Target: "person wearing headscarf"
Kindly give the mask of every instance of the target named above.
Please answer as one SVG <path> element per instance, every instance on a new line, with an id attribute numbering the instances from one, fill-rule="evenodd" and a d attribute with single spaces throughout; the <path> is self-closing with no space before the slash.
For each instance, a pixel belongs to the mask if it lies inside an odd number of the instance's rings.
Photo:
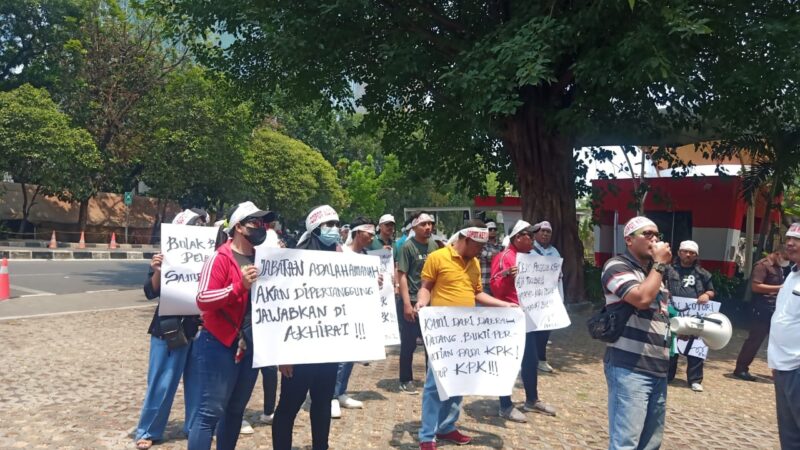
<path id="1" fill-rule="evenodd" d="M 715 297 L 715 292 L 711 274 L 701 266 L 698 260 L 699 246 L 695 241 L 687 240 L 679 243 L 678 257 L 676 261 L 669 269 L 667 275 L 667 285 L 672 296 L 696 299 L 698 304 L 706 304 Z M 696 392 L 702 392 L 704 359 L 688 354 L 693 345 L 694 336 L 685 341 L 685 354 L 687 361 L 687 381 L 692 390 Z M 675 378 L 677 370 L 679 353 L 671 356 L 668 379 L 669 383 Z"/>
<path id="2" fill-rule="evenodd" d="M 182 377 L 184 382 L 185 417 L 183 431 L 188 435 L 191 421 L 197 406 L 199 382 L 197 377 L 196 368 L 191 359 L 192 343 L 200 324 L 200 318 L 196 315 L 159 316 L 159 310 L 157 306 L 147 332 L 151 335 L 146 392 L 138 424 L 134 433 L 135 447 L 141 450 L 149 449 L 153 443 L 162 440 L 178 385 Z M 152 257 L 148 274 L 144 286 L 144 292 L 147 299 L 151 300 L 160 297 L 161 268 L 164 256 L 159 252 Z M 201 209 L 185 209 L 173 219 L 172 224 L 204 226 L 210 221 L 207 212 Z M 187 341 L 184 345 L 181 338 Z"/>
<path id="3" fill-rule="evenodd" d="M 266 226 L 275 219 L 275 213 L 259 209 L 250 201 L 239 204 L 233 211 L 224 230 L 230 238 L 222 243 L 204 265 L 201 274 L 196 302 L 202 314 L 203 328 L 196 341 L 196 359 L 199 366 L 202 392 L 200 404 L 190 430 L 188 447 L 193 450 L 210 450 L 213 435 L 216 429 L 217 449 L 235 449 L 240 432 L 244 412 L 257 379 L 259 369 L 253 369 L 253 343 L 252 336 L 250 290 L 258 275 L 254 265 L 255 248 L 266 240 Z"/>
<path id="4" fill-rule="evenodd" d="M 274 416 L 272 427 L 272 442 L 274 450 L 291 450 L 293 429 L 296 416 L 308 396 L 311 398 L 310 415 L 313 450 L 324 450 L 328 448 L 331 416 L 331 401 L 333 397 L 337 379 L 338 363 L 323 363 L 288 365 L 278 366 L 281 374 L 280 398 Z M 326 204 L 313 209 L 306 218 L 306 230 L 297 244 L 297 249 L 319 251 L 342 251 L 340 246 L 339 215 L 333 208 Z"/>
<path id="5" fill-rule="evenodd" d="M 412 369 L 413 355 L 417 345 L 417 338 L 421 336 L 420 324 L 415 309 L 419 288 L 421 284 L 421 271 L 428 256 L 440 247 L 431 239 L 434 220 L 432 216 L 424 212 L 419 212 L 414 215 L 410 224 L 413 235 L 408 238 L 402 246 L 397 257 L 397 268 L 400 297 L 397 303 L 397 312 L 400 331 L 399 386 L 400 392 L 413 395 L 417 394 L 418 390 L 414 384 Z"/>
<path id="6" fill-rule="evenodd" d="M 488 238 L 488 231 L 481 220 L 472 220 L 459 232 L 455 242 L 431 253 L 425 262 L 421 275 L 422 282 L 417 297 L 416 311 L 428 306 L 441 307 L 475 307 L 477 302 L 483 306 L 502 307 L 516 307 L 517 305 L 497 299 L 483 292 L 478 257 Z M 418 434 L 420 450 L 436 450 L 438 441 L 448 441 L 462 446 L 471 442 L 472 438 L 460 432 L 456 426 L 460 413 L 462 396 L 453 396 L 443 401 L 439 395 L 433 370 L 429 365 L 422 394 L 421 425 Z"/>
<path id="7" fill-rule="evenodd" d="M 359 409 L 363 408 L 363 402 L 357 400 L 351 397 L 346 394 L 349 381 L 354 366 L 354 362 L 342 362 L 338 364 L 336 385 L 333 398 L 331 402 L 331 418 L 341 418 L 341 408 L 352 409 Z M 357 253 L 366 255 L 371 243 L 375 237 L 376 232 L 374 224 L 365 218 L 359 217 L 350 224 L 350 232 L 343 248 L 344 253 Z"/>

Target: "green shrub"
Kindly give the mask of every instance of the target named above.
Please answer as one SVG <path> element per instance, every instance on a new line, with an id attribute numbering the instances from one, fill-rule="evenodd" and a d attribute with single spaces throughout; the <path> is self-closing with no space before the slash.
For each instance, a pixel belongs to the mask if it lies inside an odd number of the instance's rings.
<path id="1" fill-rule="evenodd" d="M 592 303 L 599 305 L 605 304 L 605 299 L 602 287 L 601 278 L 602 268 L 596 267 L 592 262 L 584 261 L 584 276 L 585 298 Z"/>

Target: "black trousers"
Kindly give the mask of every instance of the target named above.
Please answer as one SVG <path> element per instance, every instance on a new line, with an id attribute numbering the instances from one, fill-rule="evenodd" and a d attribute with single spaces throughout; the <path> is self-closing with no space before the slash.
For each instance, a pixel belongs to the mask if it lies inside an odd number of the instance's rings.
<path id="1" fill-rule="evenodd" d="M 704 360 L 705 359 L 689 355 L 676 354 L 671 357 L 668 375 L 668 381 L 671 381 L 675 378 L 677 370 L 679 356 L 685 356 L 687 360 L 687 381 L 689 385 L 696 383 L 702 383 L 703 379 L 703 374 Z"/>
<path id="2" fill-rule="evenodd" d="M 547 345 L 552 330 L 547 330 L 545 331 L 535 331 L 536 339 L 537 352 L 539 361 L 547 361 L 546 353 Z"/>
<path id="3" fill-rule="evenodd" d="M 760 311 L 756 309 L 753 316 L 749 333 L 747 338 L 743 344 L 738 355 L 736 363 L 735 372 L 742 372 L 749 371 L 749 367 L 763 342 L 769 335 L 771 319 L 771 311 Z"/>
<path id="4" fill-rule="evenodd" d="M 284 376 L 281 379 L 281 390 L 280 397 L 272 425 L 272 441 L 274 450 L 290 450 L 292 446 L 292 435 L 295 418 L 310 391 L 311 400 L 310 415 L 313 450 L 327 450 L 331 417 L 331 399 L 333 395 L 337 377 L 338 363 L 315 364 L 295 365 L 292 378 Z"/>
<path id="5" fill-rule="evenodd" d="M 274 413 L 276 404 L 277 390 L 278 379 L 277 372 L 277 367 L 273 366 L 269 366 L 260 368 L 262 379 L 262 383 L 264 394 L 264 406 L 263 413 L 266 415 L 270 415 Z"/>
<path id="6" fill-rule="evenodd" d="M 397 295 L 396 302 L 401 344 L 400 345 L 399 372 L 399 382 L 405 383 L 413 380 L 412 368 L 414 351 L 416 350 L 417 344 L 416 339 L 422 336 L 418 316 L 413 323 L 406 320 L 403 314 L 403 302 L 401 297 Z"/>

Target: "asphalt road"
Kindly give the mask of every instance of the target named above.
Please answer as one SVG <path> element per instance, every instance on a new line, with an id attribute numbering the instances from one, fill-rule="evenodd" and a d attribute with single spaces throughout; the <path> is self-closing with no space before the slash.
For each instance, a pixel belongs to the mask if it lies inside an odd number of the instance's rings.
<path id="1" fill-rule="evenodd" d="M 9 269 L 12 298 L 23 298 L 70 294 L 141 289 L 149 266 L 149 261 L 143 260 L 128 261 L 124 260 L 68 260 L 18 261 L 10 260 Z"/>

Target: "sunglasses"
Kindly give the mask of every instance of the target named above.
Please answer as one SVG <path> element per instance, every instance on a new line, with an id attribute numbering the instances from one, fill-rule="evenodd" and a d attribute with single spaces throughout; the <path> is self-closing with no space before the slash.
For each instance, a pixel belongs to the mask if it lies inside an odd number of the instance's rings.
<path id="1" fill-rule="evenodd" d="M 328 228 L 337 227 L 339 226 L 339 222 L 334 220 L 331 220 L 320 225 Z"/>
<path id="2" fill-rule="evenodd" d="M 644 237 L 649 240 L 653 238 L 654 237 L 661 241 L 662 237 L 662 234 L 656 231 L 645 231 L 640 233 L 636 233 L 637 236 L 640 236 Z"/>
<path id="3" fill-rule="evenodd" d="M 242 224 L 242 225 L 247 224 L 255 225 L 257 229 L 258 228 L 262 228 L 265 225 L 263 220 L 259 217 L 253 217 L 255 218 L 245 220 Z"/>

